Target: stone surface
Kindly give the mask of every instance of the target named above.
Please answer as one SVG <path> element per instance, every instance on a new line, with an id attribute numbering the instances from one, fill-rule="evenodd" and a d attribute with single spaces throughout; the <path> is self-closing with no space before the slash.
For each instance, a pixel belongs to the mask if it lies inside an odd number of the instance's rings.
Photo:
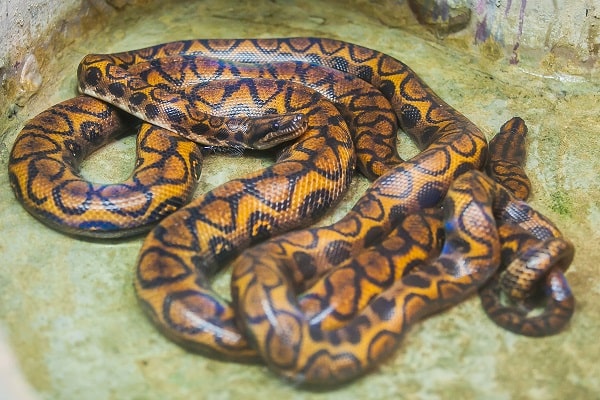
<path id="1" fill-rule="evenodd" d="M 144 7 L 141 11 L 129 12 L 127 7 L 107 24 L 81 32 L 65 50 L 53 55 L 42 67 L 43 83 L 39 90 L 15 116 L 0 115 L 0 322 L 28 382 L 44 399 L 166 399 L 202 398 L 213 399 L 316 398 L 331 399 L 440 398 L 493 399 L 537 399 L 594 398 L 600 391 L 600 348 L 593 339 L 600 335 L 600 281 L 596 281 L 600 257 L 596 247 L 600 237 L 600 142 L 598 133 L 599 81 L 595 75 L 569 75 L 563 70 L 550 70 L 536 63 L 496 62 L 459 46 L 450 36 L 442 43 L 426 33 L 416 34 L 416 24 L 409 32 L 384 25 L 373 14 L 326 2 L 259 2 L 222 0 L 197 2 L 175 2 L 169 7 Z M 132 287 L 133 272 L 141 238 L 106 243 L 77 240 L 49 229 L 37 222 L 17 203 L 9 187 L 6 166 L 10 149 L 24 122 L 55 102 L 72 97 L 76 92 L 75 74 L 78 61 L 88 52 L 114 52 L 182 38 L 291 36 L 295 35 L 327 36 L 360 43 L 400 58 L 417 71 L 434 90 L 483 129 L 489 137 L 509 118 L 519 114 L 529 125 L 527 169 L 534 184 L 532 204 L 555 221 L 576 246 L 576 258 L 567 275 L 579 303 L 574 318 L 565 332 L 546 339 L 524 338 L 499 329 L 485 317 L 476 297 L 414 326 L 390 360 L 364 378 L 329 393 L 312 393 L 299 390 L 275 378 L 265 367 L 225 363 L 188 353 L 165 339 L 148 322 L 137 305 Z M 130 137 L 97 153 L 84 164 L 84 175 L 103 182 L 127 176 L 132 166 L 134 140 Z M 271 162 L 267 158 L 239 160 L 217 154 L 206 161 L 198 192 L 203 192 L 228 179 Z M 322 224 L 340 218 L 369 184 L 357 176 L 341 205 L 326 216 Z M 223 292 L 228 291 L 228 275 L 219 276 L 215 285 Z M 404 154 L 414 154 L 414 149 L 402 139 L 400 148 Z"/>

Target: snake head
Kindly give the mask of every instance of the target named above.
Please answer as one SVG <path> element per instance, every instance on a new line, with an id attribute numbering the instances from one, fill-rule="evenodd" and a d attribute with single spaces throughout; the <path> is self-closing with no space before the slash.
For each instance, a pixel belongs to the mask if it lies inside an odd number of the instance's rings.
<path id="1" fill-rule="evenodd" d="M 243 142 L 247 147 L 259 150 L 271 148 L 296 138 L 306 131 L 307 127 L 307 117 L 303 114 L 295 114 L 280 114 L 266 115 L 258 117 L 249 118 L 247 122 L 246 130 L 243 134 Z"/>

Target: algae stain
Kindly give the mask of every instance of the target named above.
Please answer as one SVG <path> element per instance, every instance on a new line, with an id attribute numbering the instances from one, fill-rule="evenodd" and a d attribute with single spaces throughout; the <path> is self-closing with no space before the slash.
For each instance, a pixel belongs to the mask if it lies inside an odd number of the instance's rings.
<path id="1" fill-rule="evenodd" d="M 483 56 L 490 60 L 495 61 L 500 60 L 503 56 L 503 52 L 502 45 L 498 42 L 491 36 L 484 41 L 480 47 L 480 51 Z"/>
<path id="2" fill-rule="evenodd" d="M 550 193 L 551 204 L 550 205 L 551 209 L 561 215 L 566 216 L 572 216 L 572 202 L 568 194 L 563 191 L 558 190 Z"/>

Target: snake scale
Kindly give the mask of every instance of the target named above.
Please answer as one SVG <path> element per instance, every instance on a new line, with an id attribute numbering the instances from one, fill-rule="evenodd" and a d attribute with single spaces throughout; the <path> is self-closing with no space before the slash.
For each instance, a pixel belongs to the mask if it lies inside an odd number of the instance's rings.
<path id="1" fill-rule="evenodd" d="M 395 348 L 408 327 L 423 316 L 454 304 L 479 288 L 485 311 L 496 323 L 514 331 L 535 336 L 558 332 L 570 318 L 575 303 L 563 274 L 572 259 L 573 247 L 549 221 L 523 202 L 530 188 L 522 169 L 524 126 L 518 118 L 506 123 L 493 146 L 491 159 L 484 135 L 476 126 L 437 96 L 407 65 L 387 55 L 361 46 L 335 40 L 315 38 L 218 39 L 179 41 L 123 53 L 86 55 L 78 70 L 81 96 L 50 108 L 28 123 L 15 142 L 9 163 L 10 182 L 18 199 L 36 218 L 70 234 L 109 237 L 142 232 L 160 220 L 143 242 L 136 269 L 135 289 L 143 309 L 166 336 L 186 347 L 212 356 L 247 361 L 261 357 L 277 373 L 298 383 L 330 385 L 346 381 L 368 371 Z M 207 146 L 278 150 L 275 164 L 219 186 L 166 217 L 189 200 L 200 171 L 202 152 L 191 140 Z M 117 107 L 141 119 L 136 168 L 128 181 L 109 185 L 94 185 L 78 176 L 78 165 L 85 156 L 125 128 L 130 119 Z M 339 200 L 352 178 L 355 161 L 363 174 L 375 181 L 349 214 L 331 226 L 278 234 L 312 223 Z M 237 311 L 210 287 L 211 276 L 233 260 L 232 299 Z M 412 138 L 422 152 L 405 162 L 396 153 L 396 131 L 398 126 Z M 545 311 L 537 317 L 527 316 L 532 297 L 548 297 Z M 505 305 L 500 296 L 508 296 L 515 304 Z M 478 171 L 486 168 L 495 181 Z M 548 295 L 538 294 L 543 285 Z"/>

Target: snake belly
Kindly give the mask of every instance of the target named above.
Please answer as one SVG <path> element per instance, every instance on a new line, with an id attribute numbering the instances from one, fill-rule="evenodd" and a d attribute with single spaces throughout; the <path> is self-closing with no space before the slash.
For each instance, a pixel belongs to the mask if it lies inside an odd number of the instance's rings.
<path id="1" fill-rule="evenodd" d="M 326 140 L 317 140 L 310 142 L 299 142 L 285 150 L 284 155 L 274 166 L 249 177 L 231 182 L 205 195 L 163 221 L 152 231 L 143 244 L 139 257 L 135 282 L 136 292 L 145 311 L 165 335 L 188 348 L 225 358 L 244 359 L 257 357 L 237 328 L 233 309 L 210 288 L 210 277 L 229 260 L 251 244 L 275 234 L 307 223 L 308 213 L 302 210 L 316 203 L 325 207 L 330 205 L 332 196 L 326 180 L 324 184 L 316 184 L 285 169 L 283 161 L 293 161 L 297 171 L 308 169 L 310 176 L 319 175 L 315 164 L 309 157 L 330 149 Z M 377 182 L 388 182 L 379 186 L 380 196 L 408 200 L 400 206 L 386 213 L 376 202 L 367 213 L 374 213 L 370 223 L 373 229 L 367 237 L 356 237 L 357 242 L 372 238 L 387 225 L 403 213 L 435 205 L 443 198 L 451 182 L 464 171 L 483 168 L 487 152 L 486 141 L 482 132 L 463 116 L 444 102 L 403 63 L 382 53 L 347 43 L 325 39 L 293 38 L 289 39 L 226 40 L 199 40 L 170 43 L 137 51 L 110 55 L 128 64 L 144 63 L 156 58 L 189 54 L 252 63 L 287 61 L 302 61 L 334 68 L 357 76 L 378 88 L 389 101 L 397 116 L 402 129 L 410 135 L 423 150 L 418 156 L 393 168 L 395 175 L 385 175 Z M 283 187 L 267 192 L 258 188 L 269 188 L 271 182 L 280 182 Z M 291 103 L 285 111 L 295 113 L 301 111 Z"/>

